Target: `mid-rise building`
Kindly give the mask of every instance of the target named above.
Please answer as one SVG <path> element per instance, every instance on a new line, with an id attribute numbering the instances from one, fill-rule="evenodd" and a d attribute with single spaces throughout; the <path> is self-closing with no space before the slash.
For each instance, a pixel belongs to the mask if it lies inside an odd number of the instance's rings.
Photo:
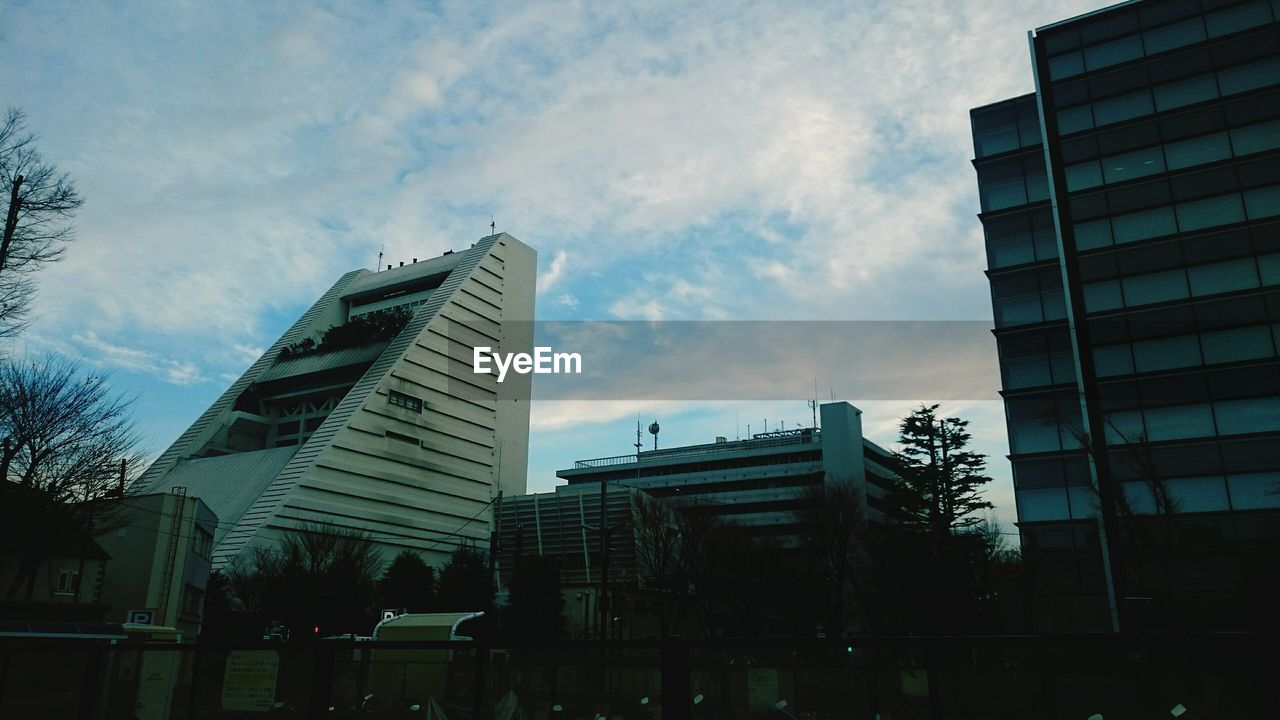
<path id="1" fill-rule="evenodd" d="M 468 249 L 375 272 L 363 268 L 346 273 L 180 436 L 129 490 L 131 495 L 167 493 L 178 486 L 207 503 L 219 519 L 212 552 L 213 567 L 224 567 L 257 546 L 273 550 L 282 533 L 314 525 L 367 534 L 389 559 L 402 549 L 416 550 L 429 562 L 441 565 L 458 544 L 488 544 L 491 502 L 500 490 L 510 495 L 524 493 L 529 423 L 528 374 L 507 377 L 500 396 L 495 376 L 474 373 L 471 361 L 474 346 L 507 347 L 521 343 L 533 318 L 536 252 L 504 232 L 480 239 Z"/>
<path id="2" fill-rule="evenodd" d="M 972 110 L 973 137 L 1022 545 L 1032 581 L 1032 627 L 1041 631 L 1139 629 L 1146 627 L 1241 628 L 1251 621 L 1249 588 L 1267 571 L 1265 558 L 1280 522 L 1280 359 L 1280 1 L 1146 0 L 1126 3 L 1036 29 L 1030 37 L 1035 92 Z"/>
<path id="3" fill-rule="evenodd" d="M 883 518 L 882 500 L 892 481 L 892 454 L 862 436 L 861 411 L 846 402 L 820 405 L 820 427 L 758 433 L 740 441 L 717 438 L 715 443 L 643 451 L 629 455 L 576 461 L 575 466 L 556 473 L 573 486 L 598 486 L 603 481 L 645 491 L 649 495 L 686 505 L 716 518 L 721 523 L 739 528 L 756 536 L 772 535 L 784 542 L 802 542 L 803 529 L 797 512 L 803 508 L 809 488 L 827 482 L 850 482 L 862 492 L 870 521 Z"/>

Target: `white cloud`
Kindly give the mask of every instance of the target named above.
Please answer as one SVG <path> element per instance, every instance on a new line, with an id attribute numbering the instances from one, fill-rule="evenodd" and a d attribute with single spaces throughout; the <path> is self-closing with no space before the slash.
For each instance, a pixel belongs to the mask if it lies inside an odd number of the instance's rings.
<path id="1" fill-rule="evenodd" d="M 91 330 L 72 336 L 72 340 L 79 346 L 81 355 L 96 364 L 132 371 L 152 376 L 174 385 L 189 385 L 204 382 L 206 378 L 194 362 L 163 356 L 147 351 L 115 344 L 104 340 Z"/>
<path id="2" fill-rule="evenodd" d="M 463 247 L 487 232 L 491 212 L 504 229 L 552 255 L 539 289 L 562 293 L 539 307 L 621 318 L 988 318 L 989 311 L 968 129 L 968 108 L 1032 90 L 1025 30 L 1090 9 L 1094 2 L 902 1 L 890 3 L 601 3 L 391 4 L 372 14 L 359 2 L 279 10 L 273 5 L 83 5 L 70 15 L 44 3 L 8 8 L 0 53 L 6 97 L 27 109 L 45 155 L 71 173 L 87 197 L 67 259 L 43 271 L 35 336 L 51 344 L 76 335 L 107 362 L 139 368 L 168 382 L 195 382 L 205 372 L 224 379 L 237 373 L 344 271 L 372 264 L 383 247 L 389 263 Z"/>
<path id="3" fill-rule="evenodd" d="M 547 293 L 557 284 L 564 274 L 568 256 L 564 250 L 557 250 L 546 271 L 539 276 L 537 280 L 537 287 L 539 292 L 543 293 Z"/>

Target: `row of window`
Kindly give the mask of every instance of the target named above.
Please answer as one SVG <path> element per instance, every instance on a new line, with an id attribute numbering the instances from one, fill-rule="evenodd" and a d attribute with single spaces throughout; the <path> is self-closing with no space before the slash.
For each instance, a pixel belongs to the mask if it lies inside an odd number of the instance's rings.
<path id="1" fill-rule="evenodd" d="M 1217 402 L 1109 413 L 1104 416 L 1107 444 L 1124 445 L 1147 441 L 1153 442 L 1280 431 L 1280 404 L 1273 396 L 1249 399 L 1215 401 Z"/>
<path id="2" fill-rule="evenodd" d="M 1268 217 L 1280 216 L 1280 184 L 1191 201 L 1075 224 L 1074 229 L 1076 249 L 1082 251 L 1128 243 Z"/>
<path id="3" fill-rule="evenodd" d="M 1236 328 L 1200 334 L 1191 334 L 1094 348 L 1093 355 L 1096 374 L 1100 377 L 1110 377 L 1130 374 L 1269 358 L 1277 355 L 1276 347 L 1280 347 L 1280 324 Z"/>
<path id="4" fill-rule="evenodd" d="M 1216 99 L 1231 96 L 1280 83 L 1280 60 L 1271 58 L 1150 87 L 1126 94 L 1064 109 L 1057 111 L 1058 133 L 1062 136 Z"/>
<path id="5" fill-rule="evenodd" d="M 1090 74 L 1079 78 L 1053 83 L 1046 99 L 1052 108 L 1061 109 L 1171 83 L 1210 72 L 1244 65 L 1274 56 L 1274 46 L 1280 36 L 1280 26 L 1275 26 L 1241 37 L 1199 45 L 1177 52 L 1149 58 L 1144 62 L 1127 64 L 1115 69 Z"/>
<path id="6" fill-rule="evenodd" d="M 1011 215 L 984 219 L 983 223 L 989 269 L 994 269 L 1058 258 L 1057 237 L 1051 213 L 1047 207 L 1038 207 Z"/>
<path id="7" fill-rule="evenodd" d="M 977 167 L 981 208 L 983 212 L 991 212 L 1045 200 L 1049 198 L 1048 184 L 1043 155 L 1035 154 L 995 161 Z"/>
<path id="8" fill-rule="evenodd" d="M 421 399 L 405 393 L 394 390 L 390 390 L 388 396 L 388 403 L 393 406 L 400 407 L 411 411 L 421 413 L 423 406 L 423 402 Z"/>
<path id="9" fill-rule="evenodd" d="M 1261 293 L 1231 296 L 1180 304 L 1160 306 L 1151 309 L 1116 315 L 1088 317 L 1087 324 L 1091 345 L 1099 346 L 1188 334 L 1210 332 L 1251 325 L 1264 325 L 1270 322 L 1280 322 L 1280 291 L 1269 290 Z"/>
<path id="10" fill-rule="evenodd" d="M 1160 146 L 1156 146 L 1065 167 L 1067 191 L 1076 191 L 1206 164 L 1236 157 L 1240 157 L 1280 148 L 1280 119 L 1225 132 L 1221 132 Z"/>
<path id="11" fill-rule="evenodd" d="M 1117 6 L 1104 14 L 1063 24 L 1040 33 L 1044 40 L 1047 53 L 1056 54 L 1106 40 L 1170 24 L 1185 18 L 1216 10 L 1235 3 L 1240 0 L 1165 0 L 1161 2 L 1128 3 L 1129 7 Z"/>
<path id="12" fill-rule="evenodd" d="M 1076 368 L 1073 354 L 1069 352 L 1059 352 L 1045 355 L 1012 359 L 1002 362 L 1003 386 L 1005 390 L 1013 390 L 1076 382 Z"/>
<path id="13" fill-rule="evenodd" d="M 1274 21 L 1272 3 L 1276 5 L 1276 14 L 1280 15 L 1280 0 L 1255 0 L 1237 6 L 1113 40 L 1052 56 L 1048 60 L 1050 78 L 1056 80 L 1115 65 L 1143 57 L 1161 53 L 1268 24 Z"/>
<path id="14" fill-rule="evenodd" d="M 1037 294 L 1014 297 L 993 301 L 993 305 L 996 325 L 1000 328 L 1057 321 L 1066 319 L 1066 304 L 1062 289 L 1045 291 Z"/>
<path id="15" fill-rule="evenodd" d="M 389 311 L 412 310 L 427 301 L 425 298 L 386 307 L 381 307 L 371 310 L 361 310 L 353 309 L 349 315 L 349 320 L 385 312 Z"/>
<path id="16" fill-rule="evenodd" d="M 1041 139 L 1038 109 L 1033 95 L 987 108 L 976 109 L 971 112 L 975 157 L 980 158 L 1040 144 Z"/>
<path id="17" fill-rule="evenodd" d="M 1085 283 L 1111 279 L 1117 277 L 1149 273 L 1169 269 L 1280 251 L 1280 221 L 1192 235 L 1186 235 L 1166 241 L 1123 246 L 1109 252 L 1088 253 L 1077 258 L 1080 282 Z"/>
<path id="18" fill-rule="evenodd" d="M 1200 297 L 1267 286 L 1280 285 L 1280 253 L 1255 257 L 1246 257 L 1233 260 L 1085 284 L 1082 288 L 1086 312 L 1092 313 L 1196 297 Z M 1276 213 L 1280 213 L 1280 198 L 1277 199 Z"/>
<path id="19" fill-rule="evenodd" d="M 1275 363 L 1265 362 L 1234 366 L 1213 366 L 1197 372 L 1170 372 L 1150 375 L 1132 379 L 1099 381 L 1096 386 L 1097 400 L 1100 411 L 1105 414 L 1149 407 L 1178 406 L 1269 396 L 1280 396 L 1280 374 Z"/>
<path id="20" fill-rule="evenodd" d="M 1164 480 L 1161 485 L 1171 495 L 1173 512 L 1180 513 L 1265 509 L 1280 507 L 1280 473 L 1252 473 L 1235 475 L 1191 477 Z M 1091 487 L 1072 487 L 1023 490 L 1017 491 L 1019 521 L 1028 522 L 1095 518 L 1099 511 L 1098 497 Z M 1156 513 L 1158 509 L 1151 487 L 1146 483 L 1140 481 L 1123 483 L 1125 497 L 1131 510 L 1140 515 Z"/>
<path id="21" fill-rule="evenodd" d="M 1137 446 L 1127 446 L 1111 449 L 1107 453 L 1111 477 L 1117 481 L 1142 480 L 1154 477 L 1171 477 L 1275 472 L 1280 471 L 1280 459 L 1274 452 L 1274 440 L 1264 436 L 1259 438 L 1208 442 Z M 1082 475 L 1077 465 L 1070 465 L 1067 485 L 1090 483 L 1087 464 Z M 1076 456 L 1083 460 L 1087 457 L 1082 454 Z"/>
<path id="22" fill-rule="evenodd" d="M 1084 447 L 1081 441 L 1083 434 L 1079 420 L 1039 420 L 1008 423 L 1009 439 L 1011 453 L 1016 455 L 1076 450 Z"/>

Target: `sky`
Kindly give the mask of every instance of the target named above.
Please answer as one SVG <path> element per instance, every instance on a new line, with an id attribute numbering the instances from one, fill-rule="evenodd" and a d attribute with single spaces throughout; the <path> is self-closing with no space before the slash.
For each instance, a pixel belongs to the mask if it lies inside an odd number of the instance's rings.
<path id="1" fill-rule="evenodd" d="M 1097 3 L 978 0 L 854 2 L 407 2 L 28 2 L 7 2 L 0 37 L 0 104 L 22 107 L 47 159 L 71 174 L 85 198 L 66 258 L 40 272 L 35 321 L 15 350 L 64 353 L 110 375 L 119 391 L 134 398 L 140 433 L 153 455 L 162 451 L 341 274 L 350 269 L 437 255 L 488 234 L 491 220 L 539 253 L 537 318 L 544 320 L 991 320 L 968 120 L 969 108 L 1032 91 L 1026 30 L 1098 8 Z M 808 421 L 807 396 L 789 402 L 541 401 L 532 410 L 529 490 L 545 492 L 574 460 L 631 452 L 636 419 L 660 419 L 664 446 L 694 443 Z M 1015 520 L 1003 411 L 993 386 L 990 398 L 947 402 L 943 412 L 971 419 L 975 448 L 991 455 L 993 518 L 1008 526 Z M 893 448 L 898 419 L 928 397 L 868 400 L 838 396 L 864 409 L 864 434 Z M 839 378 L 815 378 L 824 400 Z"/>

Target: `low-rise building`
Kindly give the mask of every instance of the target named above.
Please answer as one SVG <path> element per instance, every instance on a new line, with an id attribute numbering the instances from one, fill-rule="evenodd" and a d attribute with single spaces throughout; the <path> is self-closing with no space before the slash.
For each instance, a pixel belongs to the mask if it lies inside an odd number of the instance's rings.
<path id="1" fill-rule="evenodd" d="M 205 503 L 176 488 L 174 492 L 127 496 L 113 503 L 111 530 L 98 537 L 97 543 L 113 558 L 101 584 L 100 601 L 107 606 L 108 620 L 177 628 L 185 640 L 194 640 L 199 632 L 203 616 L 204 599 L 211 568 L 212 545 L 218 518 Z"/>

